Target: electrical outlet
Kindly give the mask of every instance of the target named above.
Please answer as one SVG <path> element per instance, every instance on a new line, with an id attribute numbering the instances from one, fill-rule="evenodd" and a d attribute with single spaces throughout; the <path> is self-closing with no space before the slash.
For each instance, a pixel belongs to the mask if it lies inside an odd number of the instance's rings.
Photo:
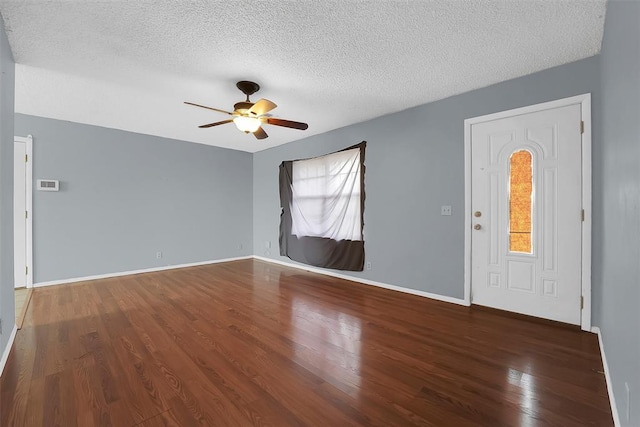
<path id="1" fill-rule="evenodd" d="M 156 258 L 159 259 L 161 259 L 163 256 L 162 252 L 160 251 L 159 250 L 156 254 Z"/>
<path id="2" fill-rule="evenodd" d="M 366 263 L 366 268 L 367 270 L 371 270 L 372 266 L 372 264 L 370 261 Z"/>
<path id="3" fill-rule="evenodd" d="M 449 205 L 445 205 L 441 206 L 441 215 L 444 216 L 451 216 L 452 214 L 452 207 Z"/>

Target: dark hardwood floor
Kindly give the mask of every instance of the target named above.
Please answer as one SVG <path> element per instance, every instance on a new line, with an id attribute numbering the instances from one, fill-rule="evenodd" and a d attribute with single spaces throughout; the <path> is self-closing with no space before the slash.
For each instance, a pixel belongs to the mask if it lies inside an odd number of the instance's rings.
<path id="1" fill-rule="evenodd" d="M 252 260 L 242 261 L 36 289 L 0 382 L 1 426 L 227 426 L 272 425 L 346 426 L 365 425 L 392 426 L 613 426 L 596 336 L 571 328 L 508 316 L 496 311 L 463 307 Z"/>

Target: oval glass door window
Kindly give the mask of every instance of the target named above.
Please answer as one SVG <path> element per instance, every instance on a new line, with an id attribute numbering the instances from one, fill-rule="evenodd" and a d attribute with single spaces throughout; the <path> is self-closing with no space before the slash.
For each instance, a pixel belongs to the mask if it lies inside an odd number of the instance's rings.
<path id="1" fill-rule="evenodd" d="M 533 164 L 532 153 L 526 150 L 521 150 L 513 153 L 510 158 L 509 185 L 509 251 L 514 252 L 532 254 L 532 228 Z"/>

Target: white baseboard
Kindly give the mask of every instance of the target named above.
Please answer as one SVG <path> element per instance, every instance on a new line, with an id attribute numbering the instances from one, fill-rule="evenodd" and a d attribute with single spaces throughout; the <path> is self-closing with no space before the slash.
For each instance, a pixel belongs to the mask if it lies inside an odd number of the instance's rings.
<path id="1" fill-rule="evenodd" d="M 319 268 L 303 265 L 285 262 L 260 256 L 252 255 L 254 256 L 247 256 L 205 261 L 144 269 L 111 273 L 50 281 L 34 283 L 33 287 L 42 287 L 59 285 L 94 280 L 161 271 L 219 263 L 227 262 L 246 259 L 258 259 L 263 261 L 282 265 L 329 276 L 335 277 L 360 283 L 392 290 L 446 302 L 465 306 L 469 306 L 469 303 L 462 299 L 455 298 L 398 286 L 342 274 Z"/>
<path id="2" fill-rule="evenodd" d="M 2 354 L 2 358 L 0 360 L 0 377 L 2 374 L 7 361 L 14 342 L 16 336 L 17 330 L 17 326 L 14 322 L 14 326 L 6 346 Z"/>
<path id="3" fill-rule="evenodd" d="M 162 271 L 176 269 L 220 263 L 246 259 L 251 259 L 253 256 L 244 256 L 242 257 L 238 257 L 204 261 L 200 262 L 181 264 L 144 269 L 129 271 L 110 273 L 99 275 L 88 276 L 64 279 L 44 282 L 34 283 L 32 287 L 42 287 L 58 285 L 93 280 L 109 278 L 146 273 Z"/>
<path id="4" fill-rule="evenodd" d="M 466 300 L 426 292 L 384 283 L 342 274 L 323 269 L 305 265 L 291 263 L 274 259 L 254 255 L 253 258 L 263 261 L 312 272 L 364 284 L 383 288 L 419 296 L 441 301 L 466 306 L 470 304 L 464 301 Z"/>
<path id="5" fill-rule="evenodd" d="M 612 382 L 605 353 L 601 331 L 599 327 L 593 326 L 590 331 L 597 334 L 598 338 L 602 361 L 604 370 L 607 389 L 609 397 L 612 414 L 613 416 L 614 426 L 618 427 L 621 425 L 614 394 Z"/>

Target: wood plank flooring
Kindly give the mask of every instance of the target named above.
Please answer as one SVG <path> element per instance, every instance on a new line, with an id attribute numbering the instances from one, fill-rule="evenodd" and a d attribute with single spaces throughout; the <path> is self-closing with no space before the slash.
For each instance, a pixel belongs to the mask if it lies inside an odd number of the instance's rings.
<path id="1" fill-rule="evenodd" d="M 570 328 L 507 316 L 495 311 L 469 308 L 323 276 L 254 260 L 241 261 L 36 289 L 0 382 L 0 418 L 2 426 L 296 426 L 405 426 L 613 426 L 596 335 Z"/>

